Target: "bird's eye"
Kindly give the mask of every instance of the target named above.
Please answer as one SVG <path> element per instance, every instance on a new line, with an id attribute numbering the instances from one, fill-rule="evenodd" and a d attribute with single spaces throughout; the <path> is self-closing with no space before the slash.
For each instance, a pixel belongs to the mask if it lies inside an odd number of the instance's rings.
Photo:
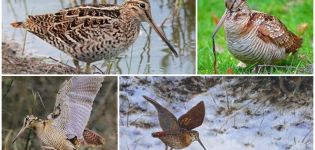
<path id="1" fill-rule="evenodd" d="M 144 3 L 140 3 L 140 7 L 143 8 L 145 8 L 145 4 Z"/>

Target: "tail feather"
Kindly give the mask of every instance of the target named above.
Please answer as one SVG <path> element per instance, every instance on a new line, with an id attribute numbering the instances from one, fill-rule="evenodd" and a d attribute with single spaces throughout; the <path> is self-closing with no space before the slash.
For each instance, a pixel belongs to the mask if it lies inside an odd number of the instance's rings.
<path id="1" fill-rule="evenodd" d="M 24 26 L 24 22 L 13 22 L 15 23 L 11 23 L 11 26 L 15 28 L 23 28 Z"/>
<path id="2" fill-rule="evenodd" d="M 158 137 L 156 138 L 160 137 L 163 137 L 167 135 L 167 133 L 162 131 L 160 132 L 154 132 L 152 133 L 152 137 Z"/>
<path id="3" fill-rule="evenodd" d="M 86 145 L 95 146 L 100 146 L 105 144 L 105 141 L 103 137 L 95 132 L 91 130 L 87 129 L 85 129 L 83 133 L 84 140 Z"/>

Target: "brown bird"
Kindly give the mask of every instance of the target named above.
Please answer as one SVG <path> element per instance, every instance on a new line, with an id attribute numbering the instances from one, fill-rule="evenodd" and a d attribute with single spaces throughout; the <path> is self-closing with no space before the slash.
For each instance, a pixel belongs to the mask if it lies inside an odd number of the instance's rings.
<path id="1" fill-rule="evenodd" d="M 169 111 L 154 100 L 146 96 L 143 96 L 147 101 L 154 105 L 158 112 L 158 117 L 160 125 L 163 131 L 159 132 L 156 132 L 152 133 L 152 136 L 158 138 L 165 144 L 166 150 L 167 150 L 169 146 L 172 150 L 173 148 L 178 149 L 182 149 L 187 147 L 194 141 L 198 141 L 205 150 L 206 150 L 199 137 L 199 135 L 198 131 L 192 130 L 193 129 L 201 125 L 202 125 L 205 115 L 205 107 L 203 101 L 199 103 L 188 111 L 187 113 L 183 115 L 177 120 L 175 116 Z"/>
<path id="2" fill-rule="evenodd" d="M 135 42 L 139 34 L 141 22 L 148 22 L 168 46 L 175 56 L 179 56 L 176 51 L 167 39 L 164 33 L 155 23 L 152 18 L 149 0 L 129 0 L 120 5 L 105 4 L 97 5 L 84 5 L 72 8 L 63 9 L 55 13 L 41 15 L 31 16 L 28 17 L 25 22 L 17 22 L 10 24 L 16 28 L 23 28 L 49 43 L 69 55 L 73 58 L 73 62 L 79 72 L 80 71 L 79 60 L 87 63 L 85 71 L 88 73 L 90 72 L 90 63 L 104 59 L 113 59 L 126 50 Z"/>
<path id="3" fill-rule="evenodd" d="M 228 48 L 231 54 L 237 59 L 246 64 L 273 64 L 280 60 L 285 59 L 287 53 L 295 53 L 299 47 L 300 48 L 302 43 L 302 39 L 297 36 L 286 28 L 286 27 L 280 20 L 273 16 L 260 12 L 250 9 L 246 0 L 225 0 L 226 9 L 214 32 L 212 36 L 213 42 L 213 49 L 215 54 L 215 46 L 214 39 L 217 32 L 223 24 L 225 30 Z M 216 58 L 215 61 L 216 64 Z"/>
<path id="4" fill-rule="evenodd" d="M 52 113 L 47 116 L 47 120 L 43 120 L 36 117 L 32 115 L 28 116 L 24 119 L 23 127 L 22 128 L 13 140 L 13 144 L 19 136 L 27 129 L 34 129 L 37 135 L 43 144 L 43 148 L 47 149 L 60 150 L 74 150 L 78 147 L 83 145 L 90 146 L 100 146 L 104 144 L 104 138 L 95 132 L 88 129 L 85 129 L 91 114 L 93 102 L 100 88 L 101 88 L 104 77 L 99 76 L 97 77 L 73 77 L 69 80 L 65 81 L 62 85 L 56 97 L 55 107 Z"/>

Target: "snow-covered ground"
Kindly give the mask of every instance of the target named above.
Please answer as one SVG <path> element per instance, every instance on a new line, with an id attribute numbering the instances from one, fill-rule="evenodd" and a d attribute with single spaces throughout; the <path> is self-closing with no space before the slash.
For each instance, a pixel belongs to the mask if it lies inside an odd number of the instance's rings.
<path id="1" fill-rule="evenodd" d="M 174 89 L 187 87 L 180 86 L 186 77 L 120 77 L 120 143 L 119 148 L 122 150 L 142 150 L 155 149 L 160 150 L 165 148 L 164 144 L 158 139 L 151 136 L 152 132 L 161 131 L 158 121 L 156 109 L 152 105 L 145 101 L 142 95 L 146 95 L 154 99 L 173 113 L 178 118 L 199 102 L 204 101 L 206 108 L 206 116 L 203 124 L 195 129 L 199 131 L 200 137 L 207 150 L 283 150 L 287 149 L 294 150 L 302 150 L 313 149 L 313 114 L 312 91 L 304 87 L 302 90 L 296 92 L 292 95 L 284 95 L 275 89 L 280 89 L 277 84 L 271 81 L 266 83 L 259 88 L 256 84 L 263 82 L 244 81 L 244 77 L 240 79 L 236 78 L 200 77 L 202 79 L 190 84 L 195 84 L 199 82 L 214 82 L 212 83 L 203 83 L 197 86 L 204 87 L 193 95 L 184 92 L 174 91 Z M 198 142 L 194 142 L 185 150 L 203 150 Z M 168 91 L 166 86 L 171 86 L 172 91 Z M 183 102 L 183 97 L 190 98 Z M 249 82 L 246 84 L 239 84 L 243 82 Z M 165 91 L 160 93 L 157 91 Z"/>

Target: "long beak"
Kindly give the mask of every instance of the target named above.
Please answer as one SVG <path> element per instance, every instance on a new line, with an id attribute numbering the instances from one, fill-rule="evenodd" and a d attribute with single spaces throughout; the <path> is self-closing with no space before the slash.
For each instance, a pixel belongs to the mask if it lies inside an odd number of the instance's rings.
<path id="1" fill-rule="evenodd" d="M 217 68 L 217 60 L 216 56 L 215 43 L 215 38 L 216 34 L 223 24 L 226 18 L 228 10 L 226 8 L 225 11 L 219 22 L 216 27 L 212 35 L 213 50 L 214 58 L 213 66 L 214 68 L 214 73 L 216 74 L 218 73 Z"/>
<path id="2" fill-rule="evenodd" d="M 204 146 L 199 138 L 198 137 L 198 141 L 203 148 L 205 150 L 206 150 L 205 146 Z"/>
<path id="3" fill-rule="evenodd" d="M 212 35 L 212 38 L 215 38 L 216 34 L 223 24 L 226 18 L 228 10 L 226 8 L 225 11 L 221 18 L 214 31 Z"/>
<path id="4" fill-rule="evenodd" d="M 22 128 L 13 140 L 12 143 L 13 144 L 20 135 L 25 131 L 26 127 L 22 127 Z"/>
<path id="5" fill-rule="evenodd" d="M 149 23 L 158 34 L 161 38 L 168 46 L 172 52 L 177 58 L 178 56 L 178 54 L 174 48 L 170 43 L 166 37 L 163 33 L 162 31 L 155 23 L 152 19 L 151 15 L 147 12 L 146 13 L 147 18 L 149 22 Z"/>

